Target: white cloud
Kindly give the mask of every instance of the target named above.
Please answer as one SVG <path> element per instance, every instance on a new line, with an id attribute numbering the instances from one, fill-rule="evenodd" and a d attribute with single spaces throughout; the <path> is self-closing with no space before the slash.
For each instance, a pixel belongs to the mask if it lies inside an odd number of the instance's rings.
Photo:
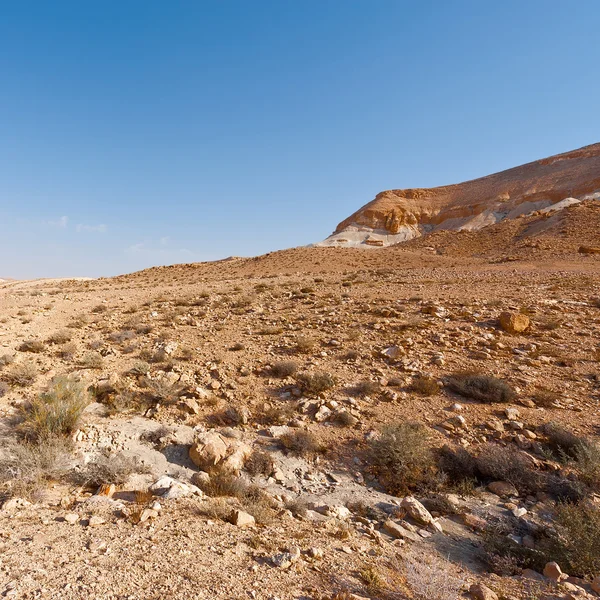
<path id="1" fill-rule="evenodd" d="M 58 219 L 48 220 L 43 223 L 48 226 L 55 227 L 63 229 L 67 228 L 68 223 L 69 219 L 67 216 L 62 216 Z"/>
<path id="2" fill-rule="evenodd" d="M 77 232 L 92 232 L 105 233 L 107 230 L 107 226 L 104 224 L 93 225 L 77 224 L 76 229 Z"/>
<path id="3" fill-rule="evenodd" d="M 159 241 L 161 246 L 165 246 L 169 244 L 170 240 L 170 237 L 168 236 L 162 236 Z"/>

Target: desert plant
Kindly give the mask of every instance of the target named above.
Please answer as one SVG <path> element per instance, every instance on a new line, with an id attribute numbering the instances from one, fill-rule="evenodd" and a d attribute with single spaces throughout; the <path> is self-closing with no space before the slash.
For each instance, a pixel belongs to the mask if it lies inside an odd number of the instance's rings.
<path id="1" fill-rule="evenodd" d="M 539 431 L 545 436 L 547 447 L 555 458 L 563 460 L 575 459 L 581 446 L 585 443 L 584 439 L 578 436 L 563 426 L 553 422 L 549 422 L 539 427 Z"/>
<path id="2" fill-rule="evenodd" d="M 454 600 L 460 597 L 464 582 L 461 578 L 452 575 L 443 560 L 435 555 L 425 558 L 419 557 L 409 557 L 404 567 L 406 582 L 413 594 L 414 600 Z"/>
<path id="3" fill-rule="evenodd" d="M 485 481 L 497 480 L 509 482 L 518 490 L 523 493 L 536 493 L 543 485 L 543 480 L 540 474 L 536 472 L 533 461 L 522 452 L 511 446 L 504 447 L 493 443 L 488 443 L 479 453 L 476 458 L 476 465 L 478 480 Z"/>
<path id="4" fill-rule="evenodd" d="M 580 577 L 592 576 L 600 572 L 600 512 L 597 507 L 585 503 L 575 504 L 558 504 L 554 517 L 554 523 L 556 535 L 551 536 L 548 546 L 548 556 L 555 560 L 568 569 L 569 573 Z"/>
<path id="5" fill-rule="evenodd" d="M 48 337 L 46 342 L 50 344 L 64 344 L 68 342 L 73 338 L 70 332 L 65 330 L 61 330 L 56 332 Z"/>
<path id="6" fill-rule="evenodd" d="M 87 352 L 81 357 L 80 362 L 81 367 L 85 369 L 101 369 L 103 365 L 103 359 L 102 355 L 98 352 L 94 351 Z"/>
<path id="7" fill-rule="evenodd" d="M 21 441 L 11 441 L 0 449 L 0 496 L 6 498 L 12 496 L 33 499 L 38 499 L 42 493 L 48 481 L 61 479 L 69 470 L 71 466 L 71 460 L 69 456 L 71 448 L 70 441 L 63 438 L 51 437 L 34 443 Z"/>
<path id="8" fill-rule="evenodd" d="M 284 448 L 290 453 L 301 456 L 314 454 L 321 451 L 321 446 L 316 437 L 310 432 L 301 430 L 284 433 L 279 439 Z"/>
<path id="9" fill-rule="evenodd" d="M 283 378 L 288 377 L 293 375 L 297 372 L 298 368 L 298 364 L 294 361 L 280 361 L 275 363 L 271 367 L 271 375 L 278 378 Z"/>
<path id="10" fill-rule="evenodd" d="M 66 436 L 71 434 L 76 430 L 83 412 L 90 401 L 90 395 L 83 383 L 71 377 L 59 376 L 53 379 L 48 389 L 24 405 L 21 409 L 22 422 L 19 427 L 25 438 L 29 440 L 43 440 L 56 436 Z"/>
<path id="11" fill-rule="evenodd" d="M 17 349 L 22 352 L 39 353 L 43 352 L 45 349 L 45 345 L 43 341 L 37 340 L 27 340 L 22 343 Z"/>
<path id="12" fill-rule="evenodd" d="M 336 381 L 334 377 L 331 374 L 323 372 L 315 372 L 311 373 L 302 373 L 297 375 L 296 378 L 297 383 L 301 386 L 304 392 L 311 395 L 319 395 L 335 387 Z"/>
<path id="13" fill-rule="evenodd" d="M 432 377 L 424 375 L 420 375 L 413 378 L 408 390 L 423 396 L 433 396 L 439 394 L 439 387 L 437 381 Z"/>
<path id="14" fill-rule="evenodd" d="M 412 422 L 402 422 L 385 427 L 378 438 L 371 441 L 370 456 L 374 470 L 390 493 L 405 493 L 414 489 L 423 490 L 437 487 L 439 475 L 434 456 L 429 442 L 430 436 L 428 428 L 420 423 Z"/>
<path id="15" fill-rule="evenodd" d="M 14 361 L 14 356 L 10 354 L 2 354 L 4 355 L 0 355 L 0 368 L 7 366 L 13 363 Z"/>
<path id="16" fill-rule="evenodd" d="M 449 376 L 445 383 L 446 387 L 452 391 L 460 395 L 480 402 L 491 403 L 510 402 L 516 395 L 513 389 L 504 381 L 494 377 L 473 372 L 462 372 Z"/>
<path id="17" fill-rule="evenodd" d="M 380 385 L 377 383 L 369 380 L 365 380 L 356 384 L 350 391 L 351 395 L 360 397 L 373 396 L 380 392 Z"/>
<path id="18" fill-rule="evenodd" d="M 313 338 L 306 337 L 302 336 L 297 339 L 296 344 L 296 352 L 303 354 L 307 354 L 312 352 L 316 345 L 317 341 Z"/>
<path id="19" fill-rule="evenodd" d="M 254 450 L 245 463 L 245 468 L 252 476 L 262 475 L 268 477 L 273 473 L 274 466 L 274 462 L 270 454 L 266 452 L 258 450 Z"/>
<path id="20" fill-rule="evenodd" d="M 2 380 L 13 386 L 26 387 L 34 383 L 37 378 L 38 374 L 36 367 L 31 363 L 26 362 L 15 364 L 2 372 Z"/>
<path id="21" fill-rule="evenodd" d="M 145 473 L 150 473 L 149 468 L 140 461 L 138 457 L 129 455 L 122 452 L 112 453 L 107 451 L 103 451 L 87 463 L 84 468 L 73 474 L 73 479 L 77 484 L 92 488 L 107 484 L 124 485 L 132 474 Z"/>

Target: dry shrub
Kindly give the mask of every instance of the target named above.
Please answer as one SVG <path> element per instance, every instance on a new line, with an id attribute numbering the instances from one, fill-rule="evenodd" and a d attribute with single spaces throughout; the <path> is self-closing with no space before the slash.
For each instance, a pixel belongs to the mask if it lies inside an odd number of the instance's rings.
<path id="1" fill-rule="evenodd" d="M 377 382 L 373 382 L 368 380 L 364 380 L 355 385 L 350 391 L 350 395 L 361 397 L 372 396 L 378 394 L 380 390 L 380 386 Z"/>
<path id="2" fill-rule="evenodd" d="M 440 558 L 435 555 L 425 557 L 408 557 L 404 569 L 406 582 L 413 594 L 414 600 L 455 600 L 460 597 L 465 581 L 450 574 L 447 564 Z"/>
<path id="3" fill-rule="evenodd" d="M 43 341 L 37 340 L 27 340 L 22 343 L 17 349 L 22 352 L 39 353 L 43 352 L 45 349 L 45 345 Z"/>
<path id="4" fill-rule="evenodd" d="M 48 389 L 22 407 L 21 411 L 22 421 L 19 427 L 26 439 L 37 441 L 54 437 L 67 436 L 71 434 L 76 430 L 83 412 L 90 401 L 90 395 L 83 383 L 73 378 L 65 376 L 59 376 L 53 379 Z"/>
<path id="5" fill-rule="evenodd" d="M 76 354 L 78 349 L 77 345 L 73 342 L 69 342 L 62 345 L 59 349 L 57 353 L 59 357 L 63 359 L 68 361 L 73 360 Z"/>
<path id="6" fill-rule="evenodd" d="M 2 380 L 13 386 L 26 387 L 33 384 L 37 378 L 38 374 L 37 369 L 32 363 L 25 362 L 12 365 L 2 373 Z"/>
<path id="7" fill-rule="evenodd" d="M 533 396 L 533 400 L 536 405 L 541 407 L 548 408 L 552 407 L 555 402 L 559 400 L 561 396 L 558 392 L 545 388 L 541 388 L 536 391 Z"/>
<path id="8" fill-rule="evenodd" d="M 367 586 L 370 590 L 378 590 L 384 588 L 386 583 L 384 578 L 376 567 L 370 565 L 364 567 L 359 571 L 359 575 L 362 580 Z"/>
<path id="9" fill-rule="evenodd" d="M 104 451 L 88 462 L 82 470 L 74 475 L 75 481 L 80 485 L 92 488 L 107 484 L 124 485 L 131 475 L 137 473 L 148 473 L 149 469 L 146 465 L 142 464 L 138 457 L 125 454 L 121 452 L 115 453 Z"/>
<path id="10" fill-rule="evenodd" d="M 385 427 L 382 431 L 380 436 L 371 442 L 370 453 L 374 470 L 390 493 L 406 493 L 412 490 L 423 490 L 437 487 L 439 480 L 439 474 L 430 445 L 430 436 L 429 429 L 420 423 L 410 422 L 402 422 Z"/>
<path id="11" fill-rule="evenodd" d="M 113 342 L 118 344 L 122 344 L 125 342 L 133 340 L 136 336 L 136 331 L 126 329 L 116 332 L 111 333 L 108 337 L 109 340 Z"/>
<path id="12" fill-rule="evenodd" d="M 597 575 L 600 571 L 600 510 L 596 507 L 585 503 L 577 504 L 559 504 L 554 515 L 554 523 L 556 531 L 556 536 L 552 536 L 548 554 L 549 560 L 556 560 L 569 574 L 583 577 Z"/>
<path id="13" fill-rule="evenodd" d="M 297 402 L 287 402 L 286 404 L 270 406 L 263 411 L 262 414 L 257 416 L 256 420 L 261 423 L 267 425 L 285 425 L 295 416 L 297 409 Z"/>
<path id="14" fill-rule="evenodd" d="M 245 463 L 245 468 L 247 472 L 254 476 L 261 475 L 268 477 L 273 473 L 274 467 L 274 461 L 269 453 L 255 449 Z"/>
<path id="15" fill-rule="evenodd" d="M 510 482 L 520 493 L 534 493 L 544 486 L 543 480 L 539 473 L 534 470 L 534 465 L 531 459 L 522 452 L 511 446 L 504 447 L 497 444 L 490 443 L 485 445 L 476 458 L 476 467 L 478 479 L 485 481 L 495 480 Z"/>
<path id="16" fill-rule="evenodd" d="M 81 358 L 80 362 L 80 366 L 85 369 L 101 369 L 103 365 L 103 359 L 102 355 L 98 352 L 94 351 L 89 351 L 84 354 Z"/>
<path id="17" fill-rule="evenodd" d="M 226 497 L 232 497 L 238 499 L 241 505 L 247 512 L 253 516 L 258 524 L 266 525 L 272 522 L 275 515 L 275 504 L 273 500 L 263 489 L 256 485 L 249 483 L 242 478 L 226 472 L 222 472 L 211 475 L 210 480 L 202 485 L 202 491 L 213 498 Z M 230 509 L 225 517 L 218 517 L 228 521 L 231 514 L 232 510 Z"/>
<path id="18" fill-rule="evenodd" d="M 464 397 L 486 403 L 497 403 L 510 402 L 516 395 L 513 389 L 504 381 L 491 376 L 480 374 L 473 372 L 462 372 L 449 376 L 446 381 L 446 387 L 452 391 Z"/>
<path id="19" fill-rule="evenodd" d="M 301 430 L 286 433 L 281 436 L 279 440 L 285 449 L 292 454 L 302 456 L 315 454 L 323 450 L 316 437 L 310 432 Z"/>
<path id="20" fill-rule="evenodd" d="M 6 382 L 0 381 L 0 398 L 4 396 L 10 389 L 10 387 Z"/>
<path id="21" fill-rule="evenodd" d="M 297 372 L 298 368 L 298 364 L 294 361 L 280 361 L 273 364 L 270 371 L 272 376 L 279 378 L 285 378 L 293 375 Z"/>
<path id="22" fill-rule="evenodd" d="M 10 354 L 4 354 L 0 356 L 0 368 L 10 365 L 14 362 L 14 356 Z"/>
<path id="23" fill-rule="evenodd" d="M 73 318 L 71 322 L 67 324 L 67 327 L 75 329 L 79 329 L 83 327 L 88 324 L 88 318 L 86 315 L 82 314 Z"/>
<path id="24" fill-rule="evenodd" d="M 301 386 L 304 392 L 311 395 L 319 395 L 333 388 L 336 384 L 336 380 L 330 373 L 322 372 L 316 372 L 312 373 L 302 373 L 297 375 L 296 378 L 297 383 Z"/>
<path id="25" fill-rule="evenodd" d="M 580 447 L 586 442 L 583 439 L 564 427 L 554 422 L 550 422 L 540 426 L 539 431 L 546 437 L 546 445 L 555 458 L 563 460 L 567 460 L 576 458 Z"/>
<path id="26" fill-rule="evenodd" d="M 103 313 L 107 311 L 108 309 L 107 305 L 105 304 L 99 304 L 92 308 L 91 311 L 92 313 L 97 314 Z"/>
<path id="27" fill-rule="evenodd" d="M 416 393 L 423 396 L 433 396 L 439 394 L 439 387 L 437 381 L 433 377 L 421 375 L 414 378 L 411 383 L 409 387 L 409 391 Z"/>
<path id="28" fill-rule="evenodd" d="M 65 330 L 60 331 L 56 332 L 47 338 L 46 342 L 49 344 L 64 344 L 68 342 L 73 338 L 70 332 Z"/>
<path id="29" fill-rule="evenodd" d="M 49 481 L 60 480 L 68 471 L 71 466 L 69 456 L 70 448 L 70 442 L 63 438 L 51 437 L 35 443 L 27 442 L 11 442 L 0 450 L 0 495 L 5 498 L 18 497 L 36 500 L 41 496 L 46 485 Z"/>
<path id="30" fill-rule="evenodd" d="M 317 340 L 313 338 L 303 336 L 298 338 L 296 342 L 296 352 L 303 354 L 308 354 L 312 352 L 316 346 Z"/>
<path id="31" fill-rule="evenodd" d="M 185 387 L 179 384 L 171 382 L 165 379 L 150 379 L 146 377 L 142 382 L 147 394 L 154 403 L 159 404 L 175 404 L 185 390 Z"/>

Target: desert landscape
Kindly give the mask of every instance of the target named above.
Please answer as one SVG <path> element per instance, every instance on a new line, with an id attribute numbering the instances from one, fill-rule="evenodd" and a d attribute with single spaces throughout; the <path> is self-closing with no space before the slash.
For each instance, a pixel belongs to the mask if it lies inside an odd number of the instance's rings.
<path id="1" fill-rule="evenodd" d="M 325 242 L 255 257 L 158 267 L 107 279 L 0 280 L 0 421 L 1 425 L 0 596 L 10 598 L 341 600 L 380 599 L 571 600 L 600 597 L 600 144 L 453 187 L 385 192 L 343 222 Z"/>

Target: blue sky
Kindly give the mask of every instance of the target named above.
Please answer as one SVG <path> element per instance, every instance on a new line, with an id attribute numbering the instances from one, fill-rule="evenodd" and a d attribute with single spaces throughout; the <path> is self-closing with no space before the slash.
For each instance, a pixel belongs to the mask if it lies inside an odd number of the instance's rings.
<path id="1" fill-rule="evenodd" d="M 321 240 L 344 218 L 384 189 L 452 184 L 600 140 L 600 2 L 551 0 L 488 1 L 318 0 L 62 1 L 30 1 L 0 4 L 0 277 L 109 276 L 154 265 L 217 259 L 231 255 L 253 255 Z"/>

